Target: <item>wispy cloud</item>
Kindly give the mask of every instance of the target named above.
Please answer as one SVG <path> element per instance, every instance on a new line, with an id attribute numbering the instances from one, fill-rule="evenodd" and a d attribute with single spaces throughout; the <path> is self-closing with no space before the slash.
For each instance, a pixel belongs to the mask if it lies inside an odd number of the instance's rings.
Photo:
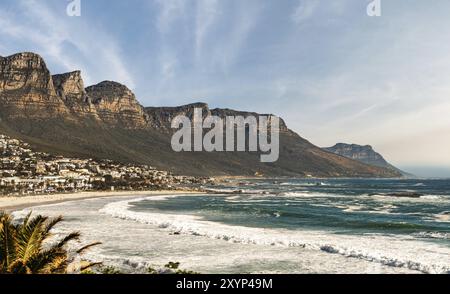
<path id="1" fill-rule="evenodd" d="M 320 4 L 318 0 L 300 0 L 299 3 L 295 9 L 293 14 L 291 16 L 292 21 L 296 24 L 301 24 L 306 21 L 311 17 L 312 17 L 318 6 Z"/>
<path id="2" fill-rule="evenodd" d="M 239 55 L 244 46 L 246 45 L 252 32 L 256 29 L 258 24 L 261 19 L 262 13 L 264 6 L 259 4 L 261 2 L 247 1 L 241 1 L 234 11 L 234 15 L 230 16 L 227 24 L 229 27 L 225 34 L 217 41 L 212 54 L 212 65 L 217 67 L 223 72 L 227 74 L 231 67 L 237 64 Z"/>
<path id="3" fill-rule="evenodd" d="M 136 87 L 133 79 L 123 62 L 123 57 L 120 53 L 120 49 L 112 37 L 108 37 L 107 33 L 91 27 L 85 23 L 72 23 L 67 21 L 68 17 L 63 10 L 56 12 L 41 1 L 31 0 L 18 0 L 24 18 L 18 18 L 13 15 L 3 14 L 0 21 L 0 31 L 15 40 L 32 44 L 30 47 L 38 48 L 37 52 L 49 57 L 53 63 L 59 64 L 62 68 L 68 71 L 79 69 L 83 70 L 83 76 L 87 83 L 97 82 L 103 78 L 113 79 L 126 84 L 132 88 Z"/>
<path id="4" fill-rule="evenodd" d="M 171 27 L 171 25 L 185 13 L 186 5 L 188 1 L 184 0 L 156 0 L 156 2 L 160 7 L 160 12 L 158 16 L 157 22 L 157 26 L 160 32 L 166 33 Z"/>
<path id="5" fill-rule="evenodd" d="M 164 85 L 168 82 L 176 77 L 176 68 L 178 65 L 178 59 L 172 55 L 166 54 L 162 54 L 164 55 L 160 58 L 161 66 L 161 76 L 162 84 Z"/>
<path id="6" fill-rule="evenodd" d="M 210 28 L 215 22 L 217 17 L 220 13 L 218 5 L 219 5 L 219 0 L 198 0 L 197 3 L 196 19 L 195 24 L 195 55 L 197 60 L 201 59 L 204 52 L 203 47 L 204 42 Z"/>
<path id="7" fill-rule="evenodd" d="M 72 60 L 61 51 L 61 43 L 65 40 L 59 32 L 47 33 L 43 33 L 37 30 L 35 26 L 30 26 L 17 22 L 6 14 L 0 11 L 0 31 L 2 34 L 14 39 L 22 41 L 26 40 L 35 46 L 40 49 L 38 53 L 44 54 L 50 57 L 52 61 L 57 63 L 67 70 L 72 70 L 80 67 L 79 65 L 71 61 Z"/>

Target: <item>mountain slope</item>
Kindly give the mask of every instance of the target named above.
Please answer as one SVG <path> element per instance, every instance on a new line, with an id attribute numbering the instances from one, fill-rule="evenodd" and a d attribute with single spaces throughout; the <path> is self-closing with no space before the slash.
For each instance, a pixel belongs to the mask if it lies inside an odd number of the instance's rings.
<path id="1" fill-rule="evenodd" d="M 325 150 L 348 158 L 356 160 L 369 165 L 380 167 L 396 171 L 400 173 L 404 176 L 413 176 L 397 168 L 385 160 L 383 156 L 374 150 L 372 146 L 368 145 L 365 146 L 354 144 L 339 143 L 331 147 L 323 148 Z"/>
<path id="2" fill-rule="evenodd" d="M 41 57 L 32 53 L 20 53 L 9 57 L 0 57 L 0 132 L 24 140 L 41 150 L 65 155 L 98 158 L 107 158 L 123 162 L 144 163 L 179 174 L 194 175 L 229 175 L 250 176 L 256 173 L 272 176 L 358 177 L 391 177 L 398 176 L 397 172 L 385 168 L 372 166 L 327 152 L 316 146 L 291 131 L 281 119 L 280 142 L 280 159 L 274 163 L 261 163 L 258 152 L 185 152 L 177 153 L 172 151 L 170 142 L 173 131 L 170 127 L 171 118 L 180 114 L 191 116 L 195 107 L 203 108 L 203 115 L 211 114 L 223 117 L 229 115 L 240 115 L 245 116 L 258 114 L 224 109 L 210 109 L 204 102 L 177 107 L 142 107 L 136 99 L 135 95 L 125 86 L 115 82 L 106 81 L 99 84 L 85 88 L 79 71 L 51 76 Z"/>

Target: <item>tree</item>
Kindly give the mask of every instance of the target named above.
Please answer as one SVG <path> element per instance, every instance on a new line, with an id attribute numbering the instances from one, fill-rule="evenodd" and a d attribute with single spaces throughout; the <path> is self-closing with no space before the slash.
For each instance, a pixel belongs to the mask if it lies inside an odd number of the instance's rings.
<path id="1" fill-rule="evenodd" d="M 79 240 L 80 232 L 73 232 L 56 241 L 50 240 L 52 229 L 64 219 L 62 217 L 50 218 L 39 215 L 31 218 L 31 213 L 27 215 L 22 222 L 15 224 L 11 215 L 0 211 L 0 273 L 23 274 L 56 274 L 80 271 L 81 272 L 99 264 L 85 261 L 76 261 L 85 251 L 96 245 L 100 244 L 98 242 L 86 245 L 76 250 L 69 252 L 66 247 L 72 241 Z"/>

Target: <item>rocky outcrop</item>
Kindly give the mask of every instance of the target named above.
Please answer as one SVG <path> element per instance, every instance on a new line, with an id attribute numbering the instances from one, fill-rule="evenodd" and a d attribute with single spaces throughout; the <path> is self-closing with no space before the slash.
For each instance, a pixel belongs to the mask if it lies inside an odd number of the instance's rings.
<path id="1" fill-rule="evenodd" d="M 338 143 L 332 147 L 324 148 L 326 150 L 342 156 L 363 162 L 367 164 L 386 167 L 390 164 L 378 153 L 373 150 L 372 146 L 368 145 L 364 146 L 353 144 Z"/>
<path id="2" fill-rule="evenodd" d="M 53 75 L 52 77 L 54 86 L 57 94 L 63 101 L 67 101 L 71 104 L 80 103 L 88 103 L 89 101 L 84 87 L 84 83 L 82 79 L 80 71 L 76 71 L 68 73 Z"/>
<path id="3" fill-rule="evenodd" d="M 3 112 L 13 117 L 26 115 L 30 117 L 41 118 L 52 117 L 65 114 L 66 110 L 63 102 L 57 97 L 49 70 L 48 70 L 44 61 L 39 55 L 32 53 L 20 53 L 4 58 L 0 58 L 0 103 Z"/>
<path id="4" fill-rule="evenodd" d="M 133 92 L 125 86 L 119 83 L 110 81 L 105 81 L 96 85 L 86 88 L 86 92 L 90 100 L 94 106 L 98 115 L 102 121 L 112 126 L 117 125 L 128 128 L 145 128 L 147 125 L 147 116 L 143 108 L 136 99 L 136 98 Z"/>
<path id="5" fill-rule="evenodd" d="M 183 115 L 192 118 L 194 113 L 194 108 L 201 108 L 204 114 L 210 113 L 208 105 L 205 103 L 194 103 L 186 105 L 175 107 L 146 107 L 145 109 L 148 119 L 148 123 L 149 127 L 157 129 L 164 132 L 171 132 L 171 123 L 172 119 L 179 115 Z"/>
<path id="6" fill-rule="evenodd" d="M 142 107 L 136 99 L 134 94 L 125 86 L 115 82 L 106 81 L 85 89 L 83 80 L 80 71 L 51 75 L 44 61 L 39 55 L 32 53 L 20 53 L 7 57 L 0 57 L 0 110 L 3 117 L 11 120 L 17 118 L 39 118 L 44 119 L 62 117 L 67 120 L 81 124 L 85 123 L 79 117 L 92 117 L 105 127 L 145 128 L 147 124 L 146 115 Z"/>
<path id="7" fill-rule="evenodd" d="M 369 145 L 361 146 L 363 145 L 351 144 L 339 143 L 331 147 L 324 148 L 324 150 L 355 160 L 359 161 L 372 166 L 380 167 L 392 170 L 399 172 L 405 176 L 412 176 L 407 173 L 402 171 L 386 161 L 384 157 L 373 149 L 373 147 Z"/>
<path id="8" fill-rule="evenodd" d="M 87 94 L 85 89 L 83 80 L 80 71 L 76 71 L 68 73 L 53 75 L 52 77 L 55 90 L 58 97 L 63 101 L 66 106 L 73 114 L 78 115 L 91 115 L 98 118 L 95 106 L 91 102 L 91 100 Z"/>
<path id="9" fill-rule="evenodd" d="M 269 117 L 274 115 L 268 114 L 260 114 L 253 112 L 238 111 L 230 109 L 222 109 L 220 108 L 210 109 L 208 104 L 200 102 L 174 107 L 146 107 L 145 111 L 148 117 L 148 122 L 149 126 L 166 132 L 171 132 L 171 123 L 174 117 L 181 115 L 192 119 L 194 114 L 194 109 L 198 108 L 202 109 L 203 119 L 207 116 L 215 116 L 224 119 L 228 116 L 241 116 L 245 118 L 252 116 L 258 119 L 261 116 Z M 289 133 L 290 131 L 283 119 L 280 118 L 280 131 L 282 132 Z"/>

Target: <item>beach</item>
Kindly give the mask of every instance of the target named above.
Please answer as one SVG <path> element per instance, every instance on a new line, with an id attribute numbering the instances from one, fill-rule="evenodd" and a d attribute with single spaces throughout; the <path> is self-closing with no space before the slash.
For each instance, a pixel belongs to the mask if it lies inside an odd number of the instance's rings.
<path id="1" fill-rule="evenodd" d="M 21 218 L 30 212 L 53 217 L 63 214 L 65 220 L 55 230 L 56 235 L 63 235 L 75 231 L 82 232 L 82 243 L 101 241 L 102 245 L 88 253 L 90 260 L 103 262 L 125 273 L 145 273 L 149 267 L 160 268 L 169 262 L 181 262 L 181 268 L 202 273 L 328 273 L 450 273 L 450 244 L 448 224 L 450 207 L 449 182 L 444 180 L 334 179 L 236 179 L 222 185 L 215 185 L 215 192 L 207 193 L 180 191 L 119 192 L 70 194 L 0 199 L 0 207 L 14 212 L 15 218 Z M 417 197 L 394 197 L 404 190 L 412 191 Z M 240 188 L 240 193 L 226 193 Z"/>
<path id="2" fill-rule="evenodd" d="M 96 198 L 111 197 L 130 196 L 153 195 L 182 194 L 189 194 L 194 192 L 186 190 L 187 191 L 176 190 L 178 191 L 161 190 L 159 191 L 106 191 L 108 192 L 100 191 L 71 193 L 55 194 L 50 194 L 27 196 L 0 196 L 0 211 L 4 211 L 9 212 L 35 206 L 54 204 L 69 201 L 83 200 Z"/>
<path id="3" fill-rule="evenodd" d="M 180 268 L 207 274 L 266 273 L 280 274 L 287 273 L 419 273 L 407 268 L 392 267 L 356 258 L 350 258 L 337 254 L 332 254 L 314 249 L 291 246 L 275 246 L 215 237 L 198 234 L 190 225 L 184 215 L 170 215 L 180 220 L 177 228 L 165 217 L 152 224 L 110 215 L 105 209 L 111 205 L 115 206 L 125 204 L 129 201 L 151 198 L 164 200 L 167 195 L 157 194 L 153 195 L 116 196 L 82 199 L 31 207 L 14 213 L 14 217 L 22 217 L 30 211 L 35 213 L 53 217 L 63 214 L 65 220 L 54 229 L 55 236 L 62 236 L 75 230 L 82 233 L 81 244 L 99 241 L 103 243 L 85 254 L 85 258 L 94 261 L 100 261 L 125 273 L 146 273 L 148 268 L 161 268 L 169 262 L 181 262 Z M 233 234 L 247 234 L 239 228 L 230 228 Z M 200 197 L 202 194 L 180 194 L 179 197 Z M 217 232 L 223 232 L 223 226 L 218 225 Z M 231 197 L 222 194 L 214 197 Z M 186 231 L 179 231 L 183 226 Z"/>

